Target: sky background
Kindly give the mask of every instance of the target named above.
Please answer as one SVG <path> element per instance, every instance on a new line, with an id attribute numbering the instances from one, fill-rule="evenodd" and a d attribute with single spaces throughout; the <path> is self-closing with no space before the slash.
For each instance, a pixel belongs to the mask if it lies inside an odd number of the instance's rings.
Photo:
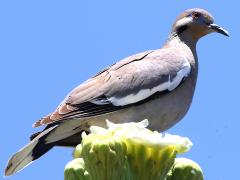
<path id="1" fill-rule="evenodd" d="M 239 113 L 240 101 L 239 68 L 240 64 L 239 53 L 240 32 L 239 19 L 239 7 L 236 0 L 229 0 L 222 3 L 208 0 L 188 1 L 130 0 L 113 1 L 109 0 L 95 1 L 91 0 L 85 1 L 67 1 L 57 0 L 25 1 L 1 0 L 0 5 L 0 62 L 1 124 L 0 139 L 1 143 L 0 152 L 0 174 L 2 174 L 9 157 L 29 142 L 29 135 L 42 129 L 35 129 L 31 127 L 34 121 L 54 110 L 70 90 L 96 73 L 103 68 L 123 58 L 141 51 L 160 48 L 167 37 L 172 24 L 179 13 L 188 8 L 200 7 L 209 11 L 214 15 L 216 22 L 230 32 L 230 38 L 217 34 L 211 34 L 201 39 L 197 46 L 200 67 L 197 86 L 192 105 L 189 112 L 182 121 L 167 132 L 189 137 L 194 144 L 191 150 L 183 156 L 194 160 L 199 163 L 204 172 L 206 180 L 221 180 L 236 179 L 239 168 L 239 130 L 240 122 Z M 47 154 L 19 173 L 9 178 L 9 180 L 44 179 L 63 179 L 64 166 L 72 159 L 72 148 L 54 148 Z"/>

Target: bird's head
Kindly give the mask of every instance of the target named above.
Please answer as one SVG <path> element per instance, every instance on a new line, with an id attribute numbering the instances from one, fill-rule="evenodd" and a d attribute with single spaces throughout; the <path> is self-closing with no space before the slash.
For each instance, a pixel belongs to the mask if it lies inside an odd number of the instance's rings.
<path id="1" fill-rule="evenodd" d="M 212 15 L 208 12 L 205 10 L 197 8 L 193 9 L 190 9 L 185 11 L 178 16 L 172 28 L 172 35 L 177 36 L 190 38 L 197 41 L 200 38 L 210 33 L 215 32 L 222 34 L 226 36 L 229 36 L 228 32 L 224 29 L 214 23 L 214 19 Z"/>

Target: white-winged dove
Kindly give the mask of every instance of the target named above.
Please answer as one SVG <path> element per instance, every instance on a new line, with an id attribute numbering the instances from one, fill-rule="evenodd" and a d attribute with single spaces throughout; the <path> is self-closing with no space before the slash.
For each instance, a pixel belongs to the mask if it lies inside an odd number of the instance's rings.
<path id="1" fill-rule="evenodd" d="M 164 46 L 160 49 L 143 52 L 126 58 L 105 69 L 96 75 L 72 90 L 54 112 L 36 122 L 33 126 L 36 127 L 43 125 L 47 125 L 43 131 L 32 135 L 31 142 L 13 156 L 9 161 L 5 171 L 6 176 L 10 175 L 20 170 L 33 161 L 41 156 L 53 147 L 57 145 L 62 146 L 75 146 L 81 142 L 81 133 L 88 130 L 91 125 L 105 126 L 106 119 L 116 123 L 132 122 L 147 119 L 150 121 L 150 128 L 159 131 L 163 131 L 169 128 L 179 121 L 185 115 L 189 108 L 192 100 L 196 83 L 198 70 L 198 63 L 196 51 L 196 42 L 203 36 L 213 32 L 217 32 L 222 34 L 228 36 L 228 32 L 214 23 L 213 16 L 208 12 L 202 9 L 191 9 L 185 11 L 178 17 L 173 25 L 171 32 Z"/>

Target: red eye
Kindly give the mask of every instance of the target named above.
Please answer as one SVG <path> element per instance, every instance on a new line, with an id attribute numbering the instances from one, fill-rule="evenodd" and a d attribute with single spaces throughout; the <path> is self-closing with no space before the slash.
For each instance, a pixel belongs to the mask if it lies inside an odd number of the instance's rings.
<path id="1" fill-rule="evenodd" d="M 194 12 L 193 11 L 192 16 L 194 19 L 198 19 L 200 15 L 198 12 Z"/>

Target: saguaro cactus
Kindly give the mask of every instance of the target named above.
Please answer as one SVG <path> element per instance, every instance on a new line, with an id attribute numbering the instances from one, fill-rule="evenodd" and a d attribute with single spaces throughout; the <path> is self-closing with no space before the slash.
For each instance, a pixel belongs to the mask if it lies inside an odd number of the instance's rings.
<path id="1" fill-rule="evenodd" d="M 188 180 L 184 177 L 189 177 L 189 180 L 201 180 L 189 175 L 189 172 L 185 171 L 191 167 L 192 167 L 190 174 L 197 168 L 196 173 L 200 172 L 198 166 L 186 165 L 187 164 L 181 165 L 182 161 L 177 160 L 175 161 L 176 154 L 186 152 L 191 148 L 192 144 L 188 138 L 167 134 L 162 134 L 155 131 L 154 132 L 147 129 L 148 121 L 146 120 L 139 123 L 113 124 L 107 120 L 107 129 L 94 126 L 90 128 L 91 133 L 89 135 L 83 134 L 82 137 L 82 143 L 75 148 L 74 155 L 74 159 L 65 166 L 65 180 L 176 180 Z M 180 176 L 186 179 L 181 179 Z"/>

